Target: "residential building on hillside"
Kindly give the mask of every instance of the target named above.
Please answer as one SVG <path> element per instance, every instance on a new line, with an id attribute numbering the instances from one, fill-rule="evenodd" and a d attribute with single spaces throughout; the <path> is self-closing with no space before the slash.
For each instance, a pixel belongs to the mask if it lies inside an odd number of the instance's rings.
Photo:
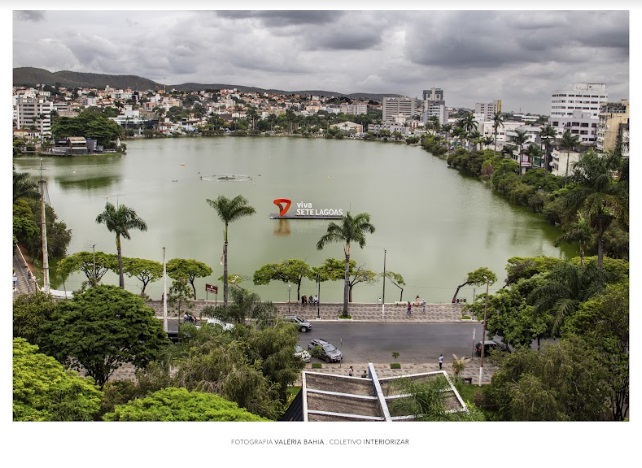
<path id="1" fill-rule="evenodd" d="M 606 83 L 576 83 L 568 90 L 554 91 L 551 99 L 550 125 L 556 129 L 557 134 L 560 138 L 567 129 L 574 135 L 578 136 L 580 143 L 587 146 L 595 145 L 597 138 L 596 134 L 601 106 L 607 103 L 608 97 Z"/>
<path id="2" fill-rule="evenodd" d="M 615 151 L 618 145 L 620 145 L 620 151 L 623 151 L 621 147 L 624 139 L 623 132 L 628 131 L 629 121 L 629 101 L 624 99 L 620 102 L 608 103 L 602 106 L 600 111 L 598 124 L 596 134 L 596 147 L 598 151 L 603 152 L 610 153 Z"/>
<path id="3" fill-rule="evenodd" d="M 340 112 L 347 114 L 358 115 L 367 114 L 368 109 L 368 105 L 365 103 L 354 103 L 350 104 L 340 104 Z"/>
<path id="4" fill-rule="evenodd" d="M 502 108 L 502 103 L 501 99 L 497 99 L 490 103 L 476 103 L 474 112 L 476 120 L 481 121 L 488 121 L 492 120 L 496 112 L 501 112 Z"/>
<path id="5" fill-rule="evenodd" d="M 415 116 L 417 107 L 417 101 L 415 98 L 397 97 L 383 97 L 383 113 L 382 117 L 383 121 L 393 121 L 395 117 L 400 115 L 410 119 Z"/>

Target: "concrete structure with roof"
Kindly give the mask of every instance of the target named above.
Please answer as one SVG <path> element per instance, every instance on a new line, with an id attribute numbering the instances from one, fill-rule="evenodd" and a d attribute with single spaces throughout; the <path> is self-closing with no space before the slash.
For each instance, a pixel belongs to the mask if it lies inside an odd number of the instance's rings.
<path id="1" fill-rule="evenodd" d="M 407 397 L 395 383 L 400 379 L 410 379 L 416 381 L 428 381 L 443 375 L 448 385 L 443 395 L 449 412 L 467 412 L 468 409 L 445 371 L 439 371 L 380 378 L 377 374 L 374 365 L 369 363 L 366 377 L 323 373 L 312 371 L 303 371 L 301 380 L 302 389 L 282 418 L 281 421 L 328 422 L 391 422 L 412 420 L 416 416 L 411 414 L 396 414 L 389 404 L 395 400 Z"/>

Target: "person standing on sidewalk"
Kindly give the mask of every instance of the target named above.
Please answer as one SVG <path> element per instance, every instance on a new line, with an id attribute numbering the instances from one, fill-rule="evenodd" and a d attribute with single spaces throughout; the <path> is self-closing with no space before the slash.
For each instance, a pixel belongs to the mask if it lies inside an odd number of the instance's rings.
<path id="1" fill-rule="evenodd" d="M 410 301 L 407 301 L 407 317 L 410 317 L 411 315 L 412 306 Z"/>
<path id="2" fill-rule="evenodd" d="M 426 311 L 426 302 L 425 297 L 422 301 L 422 310 L 424 314 Z"/>
<path id="3" fill-rule="evenodd" d="M 444 360 L 443 355 L 444 354 L 440 354 L 439 359 L 438 357 L 439 368 L 441 371 L 443 364 Z"/>

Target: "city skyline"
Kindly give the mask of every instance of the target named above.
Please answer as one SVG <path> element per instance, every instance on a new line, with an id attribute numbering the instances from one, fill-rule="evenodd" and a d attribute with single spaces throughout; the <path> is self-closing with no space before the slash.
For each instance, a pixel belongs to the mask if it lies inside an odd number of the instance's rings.
<path id="1" fill-rule="evenodd" d="M 472 108 L 477 103 L 502 99 L 504 111 L 549 114 L 551 93 L 567 88 L 577 81 L 606 83 L 610 101 L 629 97 L 629 11 L 438 11 L 416 10 L 382 11 L 307 10 L 137 11 L 58 11 L 26 10 L 13 12 L 13 67 L 35 67 L 54 71 L 69 70 L 81 72 L 140 76 L 167 85 L 189 83 L 220 83 L 295 91 L 316 89 L 347 94 L 361 92 L 402 95 L 421 98 L 422 90 L 437 87 L 444 89 L 446 106 Z"/>

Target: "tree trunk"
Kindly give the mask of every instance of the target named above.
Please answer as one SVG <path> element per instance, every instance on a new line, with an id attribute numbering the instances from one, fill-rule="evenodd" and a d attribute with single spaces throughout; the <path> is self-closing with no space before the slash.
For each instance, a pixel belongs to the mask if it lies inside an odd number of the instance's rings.
<path id="1" fill-rule="evenodd" d="M 228 302 L 228 271 L 227 252 L 228 244 L 227 239 L 224 243 L 223 258 L 224 256 L 224 272 L 223 276 L 224 298 L 224 306 L 227 306 Z"/>
<path id="2" fill-rule="evenodd" d="M 349 278 L 349 266 L 350 254 L 346 252 L 345 259 L 344 294 L 343 309 L 342 316 L 349 316 L 349 291 L 350 287 Z"/>
<path id="3" fill-rule="evenodd" d="M 120 236 L 118 233 L 116 237 L 117 251 L 118 262 L 119 274 L 119 287 L 123 289 L 124 289 L 124 282 L 123 265 L 122 258 L 121 243 Z"/>

